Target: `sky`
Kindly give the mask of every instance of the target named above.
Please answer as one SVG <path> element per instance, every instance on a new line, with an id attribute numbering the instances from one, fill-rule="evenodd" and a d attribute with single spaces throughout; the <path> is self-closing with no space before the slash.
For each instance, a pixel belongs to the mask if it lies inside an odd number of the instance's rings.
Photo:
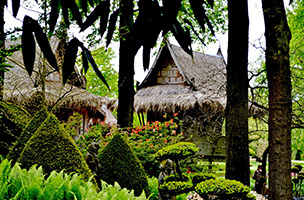
<path id="1" fill-rule="evenodd" d="M 249 68 L 252 67 L 259 57 L 263 56 L 263 49 L 265 45 L 264 30 L 264 23 L 261 2 L 261 0 L 248 0 L 249 20 Z M 21 7 L 17 16 L 17 19 L 13 18 L 11 11 L 11 6 L 10 3 L 5 11 L 5 28 L 7 29 L 15 26 L 18 27 L 22 27 L 22 22 L 24 15 L 28 15 L 37 20 L 38 16 L 37 11 L 27 10 L 23 7 Z M 206 54 L 215 55 L 219 47 L 221 47 L 222 52 L 226 61 L 227 61 L 227 51 L 228 37 L 228 33 L 215 36 L 218 40 L 215 44 L 211 44 L 206 48 L 203 49 Z M 144 79 L 147 72 L 143 72 L 142 61 L 142 52 L 140 49 L 135 59 L 135 80 L 140 82 Z M 112 59 L 112 63 L 115 69 L 118 70 L 118 63 L 119 43 L 112 42 L 111 46 L 115 52 L 116 58 Z M 172 37 L 169 41 L 173 44 L 177 45 L 179 44 Z M 150 59 L 150 66 L 153 64 L 155 56 Z M 289 0 L 284 0 L 285 5 L 288 6 Z M 153 49 L 152 52 L 154 52 L 158 49 Z"/>

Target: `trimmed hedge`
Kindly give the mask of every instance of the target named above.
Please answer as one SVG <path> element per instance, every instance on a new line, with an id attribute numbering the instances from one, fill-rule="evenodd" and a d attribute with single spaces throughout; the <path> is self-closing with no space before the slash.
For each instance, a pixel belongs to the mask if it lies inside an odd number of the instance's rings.
<path id="1" fill-rule="evenodd" d="M 28 169 L 35 164 L 42 166 L 44 173 L 49 174 L 53 171 L 59 172 L 63 170 L 67 173 L 79 173 L 85 180 L 89 180 L 92 174 L 86 163 L 84 158 L 71 137 L 64 129 L 56 117 L 52 113 L 49 116 L 38 129 L 28 141 L 21 154 L 17 162 L 21 163 L 22 167 Z"/>
<path id="2" fill-rule="evenodd" d="M 98 155 L 99 162 L 101 166 L 100 171 L 101 179 L 109 184 L 113 184 L 117 181 L 121 187 L 124 187 L 130 190 L 133 189 L 136 196 L 138 196 L 142 193 L 143 189 L 149 197 L 148 179 L 143 167 L 131 148 L 120 134 L 116 134 L 106 147 L 103 148 L 103 149 Z"/>
<path id="3" fill-rule="evenodd" d="M 223 179 L 211 179 L 200 183 L 195 187 L 195 191 L 204 199 L 208 199 L 212 196 L 216 196 L 218 200 L 227 200 L 227 199 L 231 200 L 236 199 L 236 200 L 240 199 L 245 200 L 252 200 L 256 199 L 254 195 L 250 194 L 250 190 L 251 191 L 249 187 L 242 184 L 241 182 L 233 180 Z"/>
<path id="4" fill-rule="evenodd" d="M 201 173 L 197 173 L 191 174 L 192 178 L 192 182 L 194 186 L 195 186 L 200 183 L 204 181 L 212 179 L 216 179 L 216 175 L 211 173 L 205 173 L 199 172 Z"/>
<path id="5" fill-rule="evenodd" d="M 30 120 L 31 119 L 31 115 L 24 109 L 19 106 L 15 105 L 11 103 L 1 101 L 0 104 L 0 154 L 5 155 L 9 152 L 9 148 L 11 147 L 13 142 L 15 142 L 17 138 Z"/>
<path id="6" fill-rule="evenodd" d="M 177 160 L 181 160 L 193 155 L 199 151 L 199 150 L 194 143 L 186 142 L 180 142 L 173 145 L 168 146 L 158 151 L 155 155 L 156 159 L 161 161 L 166 159 Z"/>
<path id="7" fill-rule="evenodd" d="M 15 163 L 19 157 L 23 150 L 27 142 L 41 125 L 45 120 L 48 116 L 49 114 L 46 108 L 44 106 L 41 110 L 36 113 L 18 138 L 13 147 L 11 148 L 9 153 L 7 157 L 10 161 L 11 159 L 12 164 L 16 164 Z"/>
<path id="8" fill-rule="evenodd" d="M 170 194 L 174 196 L 178 195 L 179 194 L 187 193 L 191 191 L 193 191 L 193 186 L 192 184 L 188 182 L 178 181 L 169 181 L 171 182 L 166 182 L 163 184 L 159 186 L 159 190 L 165 193 Z"/>

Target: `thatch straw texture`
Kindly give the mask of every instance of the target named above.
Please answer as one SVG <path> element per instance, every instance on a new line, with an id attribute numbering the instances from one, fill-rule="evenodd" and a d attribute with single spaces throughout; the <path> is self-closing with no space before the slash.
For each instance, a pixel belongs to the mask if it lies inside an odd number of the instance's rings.
<path id="1" fill-rule="evenodd" d="M 54 107 L 55 110 L 59 109 L 70 110 L 77 110 L 79 111 L 84 109 L 90 112 L 100 113 L 103 109 L 103 115 L 107 114 L 103 106 L 107 107 L 109 100 L 106 98 L 94 95 L 85 90 L 69 84 L 62 85 L 60 73 L 54 71 L 49 65 L 47 61 L 43 59 L 43 55 L 40 51 L 39 46 L 36 49 L 36 59 L 33 73 L 30 78 L 23 64 L 22 52 L 18 51 L 8 58 L 8 64 L 14 67 L 5 73 L 4 94 L 4 100 L 16 103 L 23 103 L 32 97 L 31 96 L 37 92 L 42 90 L 42 66 L 45 66 L 45 72 L 47 75 L 45 79 L 45 86 L 46 102 L 49 107 Z M 58 40 L 52 39 L 51 45 L 54 50 L 58 44 Z M 6 42 L 10 45 L 10 42 Z"/>
<path id="2" fill-rule="evenodd" d="M 175 112 L 179 109 L 183 110 L 187 110 L 196 106 L 204 107 L 205 106 L 210 106 L 216 109 L 224 109 L 226 102 L 226 93 L 225 89 L 226 77 L 225 75 L 226 71 L 226 67 L 223 59 L 219 56 L 213 56 L 207 55 L 197 52 L 193 52 L 193 58 L 182 50 L 182 49 L 167 42 L 167 45 L 161 48 L 152 67 L 147 76 L 140 86 L 141 89 L 136 93 L 134 105 L 136 111 L 146 112 L 151 111 L 160 112 L 158 111 Z M 178 84 L 169 84 L 157 85 L 155 80 L 159 70 L 162 70 L 166 61 L 171 59 L 174 61 L 179 72 L 183 77 L 184 83 Z"/>
<path id="3" fill-rule="evenodd" d="M 211 106 L 218 109 L 223 109 L 222 105 L 218 101 L 214 101 L 210 98 L 199 91 L 193 91 L 189 86 L 185 85 L 158 85 L 154 86 L 143 88 L 138 91 L 136 95 L 134 109 L 137 111 L 141 111 L 145 112 L 149 111 L 164 112 L 176 112 L 179 110 L 185 111 L 195 107 L 196 106 L 204 107 L 205 106 Z"/>

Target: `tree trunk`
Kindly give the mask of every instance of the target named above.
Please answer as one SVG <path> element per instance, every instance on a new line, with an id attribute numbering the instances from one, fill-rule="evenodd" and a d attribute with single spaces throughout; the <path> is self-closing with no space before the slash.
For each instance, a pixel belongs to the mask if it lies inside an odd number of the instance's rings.
<path id="1" fill-rule="evenodd" d="M 132 26 L 133 22 L 133 0 L 121 0 L 120 3 L 121 14 L 120 19 L 120 34 L 121 40 L 120 38 L 119 61 L 119 70 L 118 93 L 118 114 L 117 112 L 118 123 L 122 128 L 127 127 L 131 127 L 133 123 L 134 98 L 135 91 L 134 90 L 134 59 L 136 54 L 140 47 L 136 41 L 129 35 L 131 35 L 129 31 Z"/>
<path id="2" fill-rule="evenodd" d="M 266 47 L 266 64 L 269 94 L 269 199 L 275 200 L 280 199 L 288 200 L 292 198 L 291 167 L 291 113 L 292 109 L 291 94 L 291 76 L 289 58 L 289 43 L 291 38 L 291 34 L 287 23 L 283 0 L 262 0 L 265 25 Z"/>
<path id="3" fill-rule="evenodd" d="M 228 55 L 227 78 L 227 96 L 226 119 L 226 178 L 239 181 L 246 185 L 250 185 L 249 153 L 248 140 L 248 77 L 247 73 L 248 63 L 248 29 L 249 25 L 247 0 L 238 1 L 232 0 L 228 0 Z"/>
<path id="4" fill-rule="evenodd" d="M 5 1 L 2 0 L 0 3 L 0 53 L 5 47 L 5 41 L 4 24 L 4 15 Z M 5 58 L 4 56 L 0 56 L 0 101 L 4 100 L 3 99 L 4 80 L 4 70 L 5 70 L 3 65 L 5 62 Z"/>

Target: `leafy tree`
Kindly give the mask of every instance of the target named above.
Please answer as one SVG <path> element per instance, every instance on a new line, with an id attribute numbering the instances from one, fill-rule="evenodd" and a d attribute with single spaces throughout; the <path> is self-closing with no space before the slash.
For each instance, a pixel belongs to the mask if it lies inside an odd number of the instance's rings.
<path id="1" fill-rule="evenodd" d="M 289 44 L 291 36 L 286 17 L 283 0 L 262 0 L 262 4 L 265 24 L 266 48 L 266 64 L 269 95 L 269 199 L 292 199 L 292 186 L 290 173 L 291 169 L 291 113 L 292 109 L 291 94 L 291 76 L 289 58 Z"/>
<path id="2" fill-rule="evenodd" d="M 246 185 L 251 184 L 249 179 L 250 175 L 249 165 L 248 128 L 248 77 L 247 73 L 248 69 L 248 31 L 249 27 L 248 10 L 247 0 L 239 2 L 228 0 L 228 54 L 227 77 L 227 95 L 226 118 L 226 178 L 239 181 Z M 235 44 L 238 44 L 236 48 Z"/>
<path id="3" fill-rule="evenodd" d="M 110 92 L 96 74 L 93 69 L 89 68 L 86 75 L 87 85 L 87 90 L 91 93 L 101 96 L 106 96 L 110 98 L 117 98 L 117 88 L 118 74 L 112 66 L 113 65 L 109 62 L 114 58 L 114 53 L 111 48 L 106 51 L 104 50 L 104 46 L 92 52 L 93 53 L 93 57 L 97 64 L 99 69 L 103 74 L 109 85 L 110 89 Z"/>

